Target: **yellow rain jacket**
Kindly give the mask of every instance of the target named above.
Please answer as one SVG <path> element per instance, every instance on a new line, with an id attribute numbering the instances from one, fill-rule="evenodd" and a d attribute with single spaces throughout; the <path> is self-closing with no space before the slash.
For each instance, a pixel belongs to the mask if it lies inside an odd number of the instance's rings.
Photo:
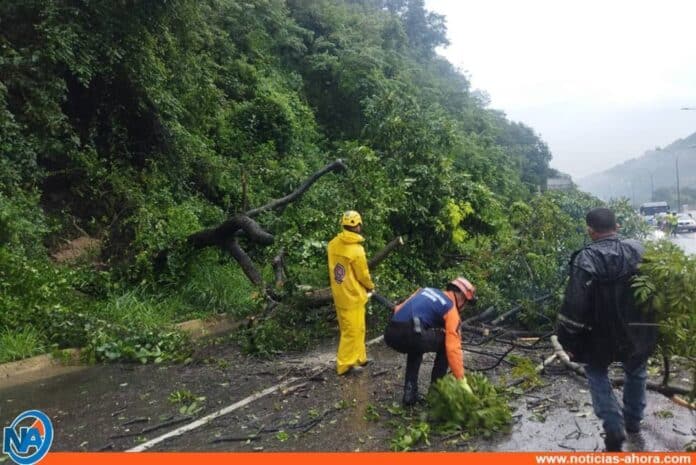
<path id="1" fill-rule="evenodd" d="M 352 308 L 363 306 L 367 301 L 367 291 L 372 290 L 375 286 L 371 279 L 363 246 L 364 238 L 360 234 L 344 230 L 328 243 L 328 263 L 331 287 L 335 306 L 339 308 Z"/>
<path id="2" fill-rule="evenodd" d="M 367 363 L 367 358 L 365 342 L 365 305 L 367 301 L 367 291 L 374 288 L 369 272 L 364 249 L 361 244 L 365 239 L 359 234 L 348 231 L 343 231 L 330 241 L 328 248 L 328 259 L 331 287 L 336 310 L 340 333 L 339 345 L 337 350 L 336 369 L 339 375 L 346 373 L 354 366 L 361 366 Z"/>

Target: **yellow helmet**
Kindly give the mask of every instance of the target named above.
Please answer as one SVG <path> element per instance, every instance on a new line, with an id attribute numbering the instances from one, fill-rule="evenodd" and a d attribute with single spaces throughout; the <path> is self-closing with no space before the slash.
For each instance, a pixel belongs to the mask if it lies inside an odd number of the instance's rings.
<path id="1" fill-rule="evenodd" d="M 352 227 L 363 224 L 362 223 L 361 215 L 358 212 L 353 210 L 348 211 L 344 212 L 341 221 L 341 226 L 352 226 Z"/>

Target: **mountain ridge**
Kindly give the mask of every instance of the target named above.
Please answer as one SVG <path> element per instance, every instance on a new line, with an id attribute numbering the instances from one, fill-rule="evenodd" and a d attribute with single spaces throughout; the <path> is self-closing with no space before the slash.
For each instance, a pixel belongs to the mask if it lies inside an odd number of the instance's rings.
<path id="1" fill-rule="evenodd" d="M 641 156 L 630 159 L 599 172 L 577 179 L 576 182 L 580 188 L 606 200 L 613 198 L 626 197 L 636 206 L 652 200 L 665 200 L 676 209 L 677 199 L 677 158 L 679 166 L 680 204 L 696 204 L 696 132 L 685 137 L 678 139 L 663 148 L 658 147 L 644 152 Z"/>

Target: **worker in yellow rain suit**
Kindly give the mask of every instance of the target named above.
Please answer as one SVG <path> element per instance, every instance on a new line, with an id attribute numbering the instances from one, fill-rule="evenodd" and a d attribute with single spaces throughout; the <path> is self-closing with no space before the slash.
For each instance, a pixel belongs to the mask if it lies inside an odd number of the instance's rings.
<path id="1" fill-rule="evenodd" d="M 368 299 L 367 293 L 373 290 L 375 286 L 371 279 L 363 246 L 364 238 L 361 234 L 362 230 L 362 220 L 360 214 L 355 211 L 348 211 L 343 214 L 341 222 L 343 230 L 328 243 L 328 264 L 331 288 L 339 325 L 340 337 L 337 355 L 337 373 L 341 375 L 347 373 L 354 368 L 365 366 L 368 362 L 365 343 L 365 305 Z"/>

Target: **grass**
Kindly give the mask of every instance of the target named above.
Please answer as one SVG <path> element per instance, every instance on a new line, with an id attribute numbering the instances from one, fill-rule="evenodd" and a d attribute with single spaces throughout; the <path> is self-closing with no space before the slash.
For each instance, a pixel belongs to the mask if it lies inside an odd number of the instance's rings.
<path id="1" fill-rule="evenodd" d="M 154 297 L 143 295 L 139 290 L 135 289 L 113 296 L 98 309 L 97 316 L 106 321 L 115 323 L 130 328 L 138 328 L 146 330 L 161 329 L 174 323 L 176 318 L 176 308 L 169 299 L 162 301 Z"/>
<path id="2" fill-rule="evenodd" d="M 5 330 L 0 333 L 0 363 L 9 362 L 26 358 L 46 352 L 43 340 L 38 332 L 31 327 L 27 327 L 19 331 L 13 331 Z"/>
<path id="3" fill-rule="evenodd" d="M 209 259 L 212 257 L 202 257 L 192 265 L 190 277 L 182 287 L 180 292 L 181 298 L 197 310 L 206 314 L 213 314 L 226 313 L 231 315 L 242 316 L 246 315 L 249 309 L 254 305 L 253 296 L 256 290 L 236 264 L 227 262 L 222 263 Z"/>
<path id="4" fill-rule="evenodd" d="M 249 314 L 258 304 L 255 300 L 258 290 L 250 283 L 237 264 L 213 250 L 205 251 L 193 259 L 188 269 L 188 274 L 175 284 L 152 286 L 129 286 L 118 288 L 119 282 L 111 282 L 108 274 L 100 275 L 103 281 L 96 282 L 98 292 L 78 307 L 74 292 L 63 292 L 64 288 L 69 289 L 70 281 L 63 278 L 63 287 L 55 289 L 48 287 L 52 300 L 43 294 L 35 296 L 35 300 L 44 308 L 60 307 L 65 318 L 36 318 L 44 324 L 39 325 L 10 315 L 0 321 L 0 363 L 22 359 L 58 348 L 79 345 L 92 348 L 96 359 L 121 360 L 165 360 L 170 352 L 176 353 L 179 349 L 179 337 L 172 334 L 174 325 L 183 321 L 225 313 L 233 317 L 241 318 Z M 43 282 L 51 282 L 51 276 L 22 264 L 33 273 L 34 281 L 11 276 L 16 282 L 25 283 L 31 289 L 44 289 Z M 79 342 L 67 342 L 63 335 L 73 333 Z M 15 296 L 27 292 L 22 288 L 14 292 Z"/>

